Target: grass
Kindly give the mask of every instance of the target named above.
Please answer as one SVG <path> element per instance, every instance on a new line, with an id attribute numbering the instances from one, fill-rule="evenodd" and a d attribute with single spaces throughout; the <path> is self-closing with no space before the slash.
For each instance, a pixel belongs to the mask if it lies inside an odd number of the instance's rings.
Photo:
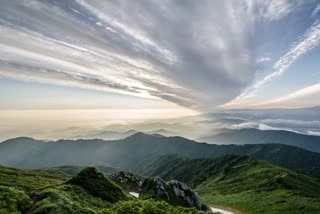
<path id="1" fill-rule="evenodd" d="M 79 173 L 79 174 L 75 176 L 66 183 L 69 184 L 80 186 L 86 190 L 89 193 L 94 196 L 102 199 L 109 202 L 114 203 L 120 200 L 128 200 L 128 197 L 121 188 L 121 187 L 117 185 L 112 181 L 104 176 L 101 172 L 98 172 L 96 168 L 92 167 L 88 167 L 84 169 Z"/>
<path id="2" fill-rule="evenodd" d="M 111 208 L 104 210 L 103 214 L 198 214 L 205 213 L 193 208 L 188 208 L 176 206 L 169 205 L 169 204 L 163 201 L 145 200 L 135 200 L 133 201 L 121 201 L 115 204 Z"/>
<path id="3" fill-rule="evenodd" d="M 235 156 L 231 155 L 220 158 L 208 159 L 190 159 L 173 155 L 163 157 L 149 165 L 144 171 L 148 175 L 160 175 L 163 179 L 168 180 L 175 179 L 186 183 L 194 188 L 202 200 L 205 204 L 234 209 L 249 214 L 258 214 L 263 213 L 270 214 L 281 213 L 285 214 L 298 213 L 320 213 L 320 180 L 316 178 L 311 177 L 262 161 L 257 160 L 251 157 L 243 156 Z"/>
<path id="4" fill-rule="evenodd" d="M 37 189 L 39 189 L 43 188 L 47 186 L 55 185 L 64 183 L 67 180 L 71 177 L 60 175 L 47 173 L 47 172 L 38 171 L 22 170 L 10 168 L 5 168 L 7 167 L 0 166 L 0 185 L 5 186 L 15 187 L 19 189 L 22 189 L 28 192 L 31 192 Z"/>
<path id="5" fill-rule="evenodd" d="M 0 186 L 0 213 L 3 214 L 13 214 L 17 213 L 26 212 L 31 208 L 32 204 L 32 203 L 29 197 L 24 191 L 15 189 L 15 188 L 10 187 Z"/>
<path id="6" fill-rule="evenodd" d="M 227 173 L 221 173 L 220 175 L 213 177 L 207 179 L 196 188 L 203 201 L 208 204 L 233 208 L 244 213 L 268 213 L 272 214 L 281 213 L 285 214 L 302 213 L 317 213 L 320 209 L 320 183 L 318 179 L 313 178 L 290 171 L 270 164 L 265 162 L 257 161 L 256 163 L 245 166 L 235 166 Z"/>
<path id="7" fill-rule="evenodd" d="M 122 191 L 122 189 L 94 168 L 90 167 L 83 170 L 76 176 L 70 179 L 72 177 L 40 171 L 18 170 L 4 167 L 0 167 L 0 214 L 18 214 L 22 213 L 35 214 L 53 214 L 57 213 L 68 214 L 198 214 L 202 213 L 193 208 L 174 207 L 165 202 L 158 202 L 151 200 L 136 200 L 130 197 Z"/>
<path id="8" fill-rule="evenodd" d="M 113 205 L 109 202 L 101 199 L 101 198 L 93 196 L 80 186 L 76 185 L 67 185 L 64 183 L 72 177 L 59 174 L 55 174 L 37 170 L 36 171 L 26 170 L 21 170 L 3 167 L 1 165 L 0 170 L 0 214 L 23 213 L 41 214 L 44 213 L 96 213 Z"/>
<path id="9" fill-rule="evenodd" d="M 44 168 L 40 170 L 53 174 L 58 174 L 65 175 L 74 176 L 80 172 L 81 170 L 85 168 L 86 167 L 81 166 L 69 165 L 65 166 L 55 167 L 48 168 Z"/>
<path id="10" fill-rule="evenodd" d="M 281 213 L 286 214 L 297 214 L 308 213 L 312 214 L 319 213 L 320 207 L 320 199 L 307 197 L 295 194 L 292 192 L 284 190 L 264 191 L 259 192 L 251 191 L 245 191 L 237 193 L 229 194 L 222 194 L 218 192 L 212 191 L 208 191 L 198 190 L 201 197 L 204 202 L 211 205 L 221 207 L 232 208 L 246 214 L 255 213 L 277 214 Z"/>
<path id="11" fill-rule="evenodd" d="M 68 185 L 61 185 L 47 188 L 37 193 L 33 198 L 35 202 L 33 207 L 31 213 L 35 214 L 58 213 L 66 213 L 93 214 L 101 211 L 112 206 L 111 203 L 94 196 L 90 194 L 80 186 Z"/>

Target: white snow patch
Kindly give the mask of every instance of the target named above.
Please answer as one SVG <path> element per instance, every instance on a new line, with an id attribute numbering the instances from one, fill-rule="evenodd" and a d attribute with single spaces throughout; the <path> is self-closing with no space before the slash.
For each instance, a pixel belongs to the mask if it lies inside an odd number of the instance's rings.
<path id="1" fill-rule="evenodd" d="M 213 207 L 210 207 L 210 209 L 214 212 L 220 213 L 223 214 L 233 214 L 235 213 L 226 210 Z"/>
<path id="2" fill-rule="evenodd" d="M 135 192 L 129 192 L 129 194 L 136 198 L 139 198 L 139 193 Z"/>

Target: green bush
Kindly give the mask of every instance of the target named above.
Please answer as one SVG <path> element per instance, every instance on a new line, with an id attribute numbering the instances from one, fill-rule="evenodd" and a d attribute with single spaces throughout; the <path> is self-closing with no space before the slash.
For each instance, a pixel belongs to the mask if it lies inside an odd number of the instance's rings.
<path id="1" fill-rule="evenodd" d="M 32 205 L 32 203 L 29 197 L 23 191 L 15 189 L 10 187 L 0 186 L 0 213 L 2 214 L 23 213 L 30 209 Z"/>
<path id="2" fill-rule="evenodd" d="M 120 200 L 124 200 L 128 199 L 127 195 L 123 192 L 121 188 L 103 175 L 100 171 L 99 173 L 96 168 L 92 167 L 88 167 L 84 169 L 78 174 L 78 175 L 74 177 L 66 183 L 80 186 L 83 188 L 89 193 L 94 196 L 98 197 L 109 202 L 114 203 Z"/>
<path id="3" fill-rule="evenodd" d="M 114 206 L 109 209 L 104 210 L 102 213 L 105 214 L 197 214 L 204 213 L 193 208 L 175 207 L 163 201 L 145 200 L 135 200 L 133 201 L 121 201 L 115 204 L 114 205 Z"/>
<path id="4" fill-rule="evenodd" d="M 37 197 L 37 201 L 34 208 L 31 213 L 41 214 L 44 213 L 73 213 L 88 214 L 95 213 L 100 210 L 104 209 L 111 206 L 111 204 L 99 198 L 96 198 L 86 192 L 82 187 L 69 185 L 58 186 L 44 189 L 45 190 L 41 191 Z"/>

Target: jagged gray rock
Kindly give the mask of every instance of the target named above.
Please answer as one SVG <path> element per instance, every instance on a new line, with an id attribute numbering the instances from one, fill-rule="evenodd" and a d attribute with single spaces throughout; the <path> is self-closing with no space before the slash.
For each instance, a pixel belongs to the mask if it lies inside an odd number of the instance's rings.
<path id="1" fill-rule="evenodd" d="M 139 192 L 141 188 L 143 178 L 126 171 L 120 171 L 111 175 L 110 178 L 123 188 L 126 192 L 127 191 Z"/>
<path id="2" fill-rule="evenodd" d="M 174 191 L 176 196 L 184 199 L 191 207 L 195 207 L 201 210 L 203 205 L 198 195 L 194 190 L 190 188 L 185 184 L 176 180 L 171 180 L 173 181 L 168 182 L 168 185 L 172 187 L 173 191 Z"/>
<path id="3" fill-rule="evenodd" d="M 202 203 L 197 193 L 185 184 L 181 182 L 174 180 L 166 182 L 158 176 L 153 178 L 147 178 L 143 180 L 140 193 L 140 198 L 145 199 L 151 198 L 157 200 L 163 200 L 175 206 L 194 207 L 200 210 L 209 211 L 209 207 L 203 204 Z"/>

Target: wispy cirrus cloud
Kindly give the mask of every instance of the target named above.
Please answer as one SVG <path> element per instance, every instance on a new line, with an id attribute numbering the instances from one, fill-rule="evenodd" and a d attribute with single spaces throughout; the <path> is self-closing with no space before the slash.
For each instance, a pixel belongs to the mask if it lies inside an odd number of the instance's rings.
<path id="1" fill-rule="evenodd" d="M 257 59 L 256 62 L 258 63 L 262 63 L 267 62 L 272 60 L 272 58 L 270 57 L 261 57 Z"/>
<path id="2" fill-rule="evenodd" d="M 294 11 L 299 10 L 302 5 L 303 5 L 303 1 L 295 0 L 273 0 L 269 1 L 259 0 L 254 2 L 258 5 L 257 9 L 258 17 L 262 18 L 269 21 L 275 21 L 287 16 Z"/>
<path id="3" fill-rule="evenodd" d="M 165 100 L 185 107 L 208 110 L 234 99 L 251 84 L 257 69 L 257 63 L 263 63 L 275 58 L 271 55 L 261 58 L 256 56 L 255 28 L 257 24 L 267 24 L 276 22 L 301 9 L 305 3 L 297 0 L 267 0 L 193 1 L 134 1 L 65 0 L 37 0 L 23 1 L 1 1 L 0 16 L 0 75 L 21 80 L 38 81 L 52 84 L 123 93 L 132 95 Z M 256 90 L 269 81 L 281 75 L 293 61 L 297 59 L 305 52 L 313 48 L 312 28 L 301 41 L 301 45 L 292 48 L 275 66 L 276 71 L 250 88 Z M 253 96 L 250 89 L 239 97 Z"/>
<path id="4" fill-rule="evenodd" d="M 305 33 L 301 39 L 294 43 L 287 53 L 280 58 L 273 66 L 274 72 L 266 76 L 261 80 L 258 81 L 239 95 L 236 99 L 224 105 L 226 107 L 231 106 L 235 106 L 241 104 L 244 100 L 249 99 L 255 96 L 257 91 L 267 84 L 283 75 L 293 63 L 309 51 L 316 47 L 320 44 L 320 21 L 316 21 Z M 297 92 L 293 92 L 294 95 Z"/>
<path id="5" fill-rule="evenodd" d="M 320 96 L 320 83 L 318 83 L 295 91 L 290 93 L 289 94 L 282 97 L 271 100 L 265 102 L 254 104 L 258 107 L 264 107 L 281 106 L 288 105 L 292 107 L 298 107 L 315 106 L 319 104 Z"/>
<path id="6" fill-rule="evenodd" d="M 76 0 L 60 1 L 56 0 L 50 1 L 21 1 L 3 1 L 0 10 L 0 75 L 23 80 L 44 82 L 52 84 L 59 84 L 105 91 L 115 91 L 140 96 L 158 98 L 192 108 L 207 109 L 232 99 L 249 84 L 254 75 L 255 67 L 254 49 L 252 44 L 253 24 L 248 15 L 249 11 L 246 1 L 204 1 L 200 2 L 190 1 L 142 1 L 138 2 L 124 1 L 102 1 L 94 0 L 90 1 Z"/>
<path id="7" fill-rule="evenodd" d="M 320 5 L 319 3 L 313 11 L 311 15 L 311 17 L 314 17 L 320 13 Z"/>
<path id="8" fill-rule="evenodd" d="M 276 71 L 272 73 L 256 83 L 253 88 L 257 89 L 261 87 L 274 79 L 283 75 L 285 71 L 289 68 L 289 66 L 310 50 L 316 47 L 320 44 L 320 22 L 316 21 L 304 35 L 302 39 L 292 46 L 289 51 L 276 62 L 273 67 Z"/>

